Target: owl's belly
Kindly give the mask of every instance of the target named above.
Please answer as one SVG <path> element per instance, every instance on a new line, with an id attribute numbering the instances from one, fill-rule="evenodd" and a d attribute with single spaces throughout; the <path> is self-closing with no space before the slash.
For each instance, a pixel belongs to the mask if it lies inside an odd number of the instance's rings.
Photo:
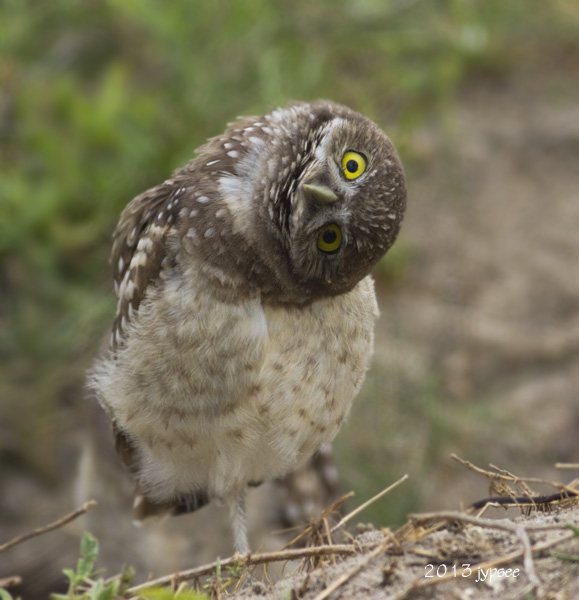
<path id="1" fill-rule="evenodd" d="M 141 453 L 139 484 L 154 500 L 166 501 L 200 489 L 220 498 L 234 493 L 249 482 L 272 478 L 289 472 L 307 460 L 322 444 L 334 438 L 362 382 L 372 350 L 374 321 L 378 315 L 372 279 L 367 278 L 348 294 L 317 301 L 306 307 L 268 306 L 257 300 L 243 304 L 223 306 L 198 296 L 196 303 L 177 311 L 170 294 L 165 293 L 167 317 L 179 321 L 163 327 L 142 329 L 155 332 L 144 344 L 137 334 L 129 337 L 129 345 L 137 346 L 120 355 L 117 381 L 123 382 L 123 393 L 110 401 L 118 425 L 126 431 Z M 152 320 L 159 319 L 159 299 Z M 150 318 L 145 309 L 139 319 Z M 165 331 L 174 331 L 168 339 Z"/>
<path id="2" fill-rule="evenodd" d="M 256 402 L 258 412 L 266 422 L 265 445 L 272 458 L 261 465 L 266 478 L 286 473 L 303 463 L 323 444 L 332 440 L 349 412 L 353 400 L 360 388 L 373 350 L 373 327 L 378 313 L 372 279 L 366 278 L 350 294 L 318 301 L 306 308 L 284 308 L 266 309 L 270 345 L 261 373 L 261 389 Z"/>

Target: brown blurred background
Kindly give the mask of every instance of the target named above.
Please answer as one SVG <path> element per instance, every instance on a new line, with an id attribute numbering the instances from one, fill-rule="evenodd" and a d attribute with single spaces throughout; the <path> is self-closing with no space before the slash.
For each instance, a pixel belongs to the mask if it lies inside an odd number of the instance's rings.
<path id="1" fill-rule="evenodd" d="M 573 0 L 425 0 L 211 1 L 58 0 L 48 3 L 3 0 L 0 11 L 0 543 L 65 514 L 89 495 L 101 502 L 84 521 L 0 554 L 0 577 L 19 573 L 25 585 L 15 592 L 32 599 L 63 587 L 62 568 L 75 566 L 83 527 L 100 539 L 102 564 L 112 576 L 125 563 L 158 576 L 230 552 L 226 522 L 218 507 L 138 530 L 131 525 L 128 479 L 118 475 L 107 430 L 96 427 L 98 415 L 83 392 L 85 374 L 107 335 L 115 312 L 108 258 L 112 230 L 125 203 L 191 158 L 194 149 L 239 114 L 261 114 L 292 99 L 328 98 L 347 104 L 378 122 L 399 148 L 407 173 L 410 203 L 400 239 L 376 272 L 382 310 L 372 371 L 334 447 L 342 489 L 357 491 L 350 509 L 408 472 L 411 480 L 359 517 L 378 526 L 397 526 L 411 510 L 458 507 L 488 494 L 485 482 L 448 458 L 452 452 L 482 465 L 493 463 L 518 474 L 567 481 L 577 473 L 556 471 L 554 463 L 579 461 L 579 5 Z M 265 488 L 256 492 L 250 528 L 253 546 L 274 549 L 280 539 L 269 537 L 284 499 Z"/>

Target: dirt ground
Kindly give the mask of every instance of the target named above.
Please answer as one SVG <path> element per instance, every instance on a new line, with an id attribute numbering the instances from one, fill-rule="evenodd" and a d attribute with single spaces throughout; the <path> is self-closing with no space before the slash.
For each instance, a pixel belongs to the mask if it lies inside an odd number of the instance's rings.
<path id="1" fill-rule="evenodd" d="M 464 600 L 517 600 L 523 598 L 539 598 L 557 600 L 577 598 L 579 590 L 578 538 L 564 528 L 564 523 L 578 524 L 579 511 L 576 507 L 546 515 L 521 516 L 511 520 L 490 520 L 492 524 L 512 526 L 512 530 L 491 529 L 477 525 L 454 522 L 432 531 L 418 527 L 408 539 L 397 542 L 390 532 L 382 532 L 369 528 L 351 540 L 359 552 L 353 556 L 337 560 L 334 564 L 329 560 L 314 570 L 289 576 L 268 589 L 258 585 L 236 594 L 236 598 L 261 598 L 265 600 L 288 598 L 295 600 L 324 600 L 328 598 L 355 598 L 403 600 L 449 599 Z M 557 552 L 576 558 L 565 560 L 545 550 L 535 559 L 529 551 L 527 562 L 524 558 L 523 545 L 555 547 Z M 567 540 L 554 546 L 555 540 Z M 507 558 L 514 555 L 518 557 L 514 560 Z"/>
<path id="2" fill-rule="evenodd" d="M 578 462 L 579 450 L 579 93 L 556 81 L 547 86 L 529 77 L 507 83 L 479 83 L 462 94 L 451 120 L 451 134 L 443 136 L 435 125 L 418 133 L 415 141 L 419 162 L 409 169 L 409 204 L 401 241 L 410 254 L 401 279 L 380 298 L 382 315 L 377 334 L 376 354 L 367 390 L 386 389 L 393 397 L 390 413 L 395 415 L 397 386 L 435 374 L 450 403 L 435 409 L 456 424 L 461 434 L 438 443 L 437 457 L 455 452 L 526 475 L 568 481 L 578 474 L 554 470 L 555 462 Z M 428 563 L 481 562 L 522 546 L 513 533 L 453 524 L 416 542 L 404 541 L 401 549 L 383 552 L 330 598 L 520 598 L 531 582 L 521 559 L 508 566 L 521 569 L 519 578 L 499 577 L 492 583 L 455 578 L 420 589 L 412 587 Z M 216 550 L 226 556 L 228 543 L 219 508 L 197 520 L 160 525 L 143 533 L 132 528 L 128 515 L 121 515 L 125 525 L 119 525 L 120 509 L 104 504 L 84 523 L 101 541 L 103 566 L 112 568 L 122 562 L 134 564 L 140 577 L 152 570 L 157 576 L 205 562 Z M 76 563 L 80 523 L 5 553 L 0 574 L 21 574 L 30 586 L 25 598 L 40 597 L 60 578 L 60 570 Z M 8 473 L 0 513 L 21 515 L 4 528 L 2 538 L 30 529 L 20 507 L 48 516 L 70 505 L 74 487 L 78 498 L 99 489 L 71 480 L 65 488 L 42 489 L 16 473 Z M 444 458 L 421 474 L 421 510 L 454 510 L 486 495 L 485 481 Z M 315 598 L 327 584 L 362 560 L 385 538 L 378 530 L 361 532 L 355 540 L 368 551 L 308 575 L 299 575 L 259 591 L 259 598 Z M 579 565 L 545 555 L 536 566 L 536 574 L 549 598 L 579 598 Z M 429 452 L 424 446 L 430 415 L 418 414 L 399 434 L 400 453 L 380 455 L 378 460 L 397 464 L 402 471 L 413 473 L 413 451 Z M 264 488 L 250 518 L 250 529 L 261 548 L 274 550 L 280 539 L 259 534 L 259 519 L 267 512 L 268 488 Z M 526 524 L 579 521 L 576 507 L 565 514 L 519 518 Z M 556 550 L 579 554 L 579 543 L 574 539 Z M 530 535 L 532 544 L 561 533 L 541 532 Z M 106 486 L 100 497 L 126 493 Z M 76 440 L 67 440 L 63 452 L 76 451 Z M 349 423 L 364 415 L 355 408 Z M 452 554 L 455 547 L 469 550 L 464 554 Z"/>
<path id="3" fill-rule="evenodd" d="M 551 466 L 557 462 L 577 462 L 579 451 L 579 219 L 579 123 L 578 98 L 559 99 L 524 85 L 514 90 L 483 90 L 463 97 L 458 117 L 461 130 L 458 169 L 462 193 L 453 210 L 443 210 L 449 204 L 432 183 L 420 182 L 415 197 L 431 199 L 415 203 L 406 224 L 409 240 L 423 239 L 421 258 L 425 267 L 412 281 L 413 298 L 398 298 L 399 319 L 412 328 L 408 340 L 423 333 L 418 346 L 443 368 L 445 386 L 461 402 L 488 402 L 490 410 L 506 421 L 508 428 L 499 440 L 475 433 L 475 439 L 483 445 L 485 462 L 509 462 L 509 468 L 538 476 L 557 477 Z M 440 506 L 448 506 L 449 497 L 439 496 Z"/>
<path id="4" fill-rule="evenodd" d="M 422 146 L 428 167 L 421 177 L 410 179 L 410 201 L 402 239 L 413 249 L 412 267 L 403 284 L 383 303 L 375 373 L 396 364 L 400 374 L 409 371 L 417 379 L 434 370 L 450 400 L 436 409 L 435 415 L 460 422 L 463 436 L 449 444 L 447 455 L 454 451 L 525 474 L 553 478 L 561 477 L 553 468 L 555 462 L 576 462 L 579 455 L 579 194 L 579 98 L 568 90 L 560 94 L 543 83 L 526 80 L 504 86 L 479 84 L 462 95 L 456 114 L 450 161 L 444 167 L 444 145 L 434 133 L 423 132 Z M 456 506 L 457 499 L 469 504 L 484 490 L 471 484 L 475 481 L 447 461 L 441 461 L 428 476 L 426 495 L 429 508 Z"/>

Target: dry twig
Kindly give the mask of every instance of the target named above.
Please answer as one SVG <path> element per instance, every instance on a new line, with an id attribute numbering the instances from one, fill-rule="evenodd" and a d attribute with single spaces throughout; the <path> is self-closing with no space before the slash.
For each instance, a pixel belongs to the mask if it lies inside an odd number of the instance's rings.
<path id="1" fill-rule="evenodd" d="M 520 478 L 501 469 L 497 469 L 502 472 L 494 472 L 477 466 L 470 462 L 459 457 L 455 454 L 451 454 L 451 458 L 471 470 L 487 477 L 496 477 L 513 483 L 517 482 L 536 483 L 546 483 L 545 480 L 538 478 Z"/>
<path id="2" fill-rule="evenodd" d="M 79 508 L 73 511 L 64 517 L 52 523 L 17 537 L 1 545 L 0 546 L 0 553 L 10 548 L 26 541 L 62 527 L 87 512 L 95 506 L 96 506 L 97 502 L 93 500 L 86 502 Z"/>
<path id="3" fill-rule="evenodd" d="M 294 560 L 296 559 L 335 554 L 355 554 L 357 550 L 354 545 L 334 545 L 332 546 L 321 546 L 301 549 L 285 550 L 275 552 L 255 554 L 249 554 L 245 556 L 235 555 L 227 559 L 219 561 L 222 570 L 235 564 L 246 567 L 273 562 Z M 135 594 L 144 589 L 154 586 L 178 585 L 183 582 L 201 577 L 212 573 L 216 570 L 217 561 L 203 566 L 161 577 L 133 587 L 129 588 L 127 594 Z"/>
<path id="4" fill-rule="evenodd" d="M 382 497 L 398 486 L 410 477 L 406 474 L 395 482 L 355 509 L 347 515 L 340 520 L 331 530 L 332 534 L 341 527 L 352 518 L 358 514 L 374 502 Z"/>
<path id="5" fill-rule="evenodd" d="M 288 549 L 298 541 L 318 527 L 320 523 L 324 522 L 330 514 L 331 514 L 346 500 L 354 495 L 354 492 L 350 491 L 350 492 L 342 496 L 323 511 L 320 517 L 310 524 L 293 539 L 282 548 L 282 550 Z"/>
<path id="6" fill-rule="evenodd" d="M 369 553 L 354 567 L 350 570 L 344 573 L 339 577 L 329 586 L 314 598 L 314 600 L 324 600 L 332 593 L 352 578 L 364 568 L 365 568 L 368 563 L 385 551 L 388 546 L 392 543 L 392 539 L 387 539 L 376 547 L 373 551 Z"/>
<path id="7" fill-rule="evenodd" d="M 523 565 L 533 589 L 537 596 L 542 597 L 541 582 L 536 572 L 532 555 L 532 547 L 527 532 L 521 523 L 518 523 L 516 527 L 516 532 L 523 546 Z"/>
<path id="8" fill-rule="evenodd" d="M 6 588 L 18 585 L 22 582 L 22 580 L 20 576 L 11 576 L 0 579 L 0 589 L 2 588 Z"/>
<path id="9" fill-rule="evenodd" d="M 487 519 L 452 511 L 441 512 L 414 514 L 409 515 L 409 519 L 414 523 L 423 524 L 427 523 L 450 522 L 454 521 L 467 523 L 485 528 L 491 528 L 504 530 L 517 533 L 519 525 L 509 520 L 505 519 L 498 520 L 492 519 Z M 563 524 L 543 525 L 531 525 L 524 526 L 525 531 L 537 531 L 560 530 L 567 529 L 567 525 Z"/>
<path id="10" fill-rule="evenodd" d="M 470 462 L 459 457 L 455 454 L 451 454 L 451 458 L 471 470 L 487 477 L 499 478 L 505 481 L 516 483 L 533 483 L 547 485 L 556 489 L 567 490 L 572 493 L 578 491 L 571 488 L 568 489 L 568 486 L 559 482 L 554 482 L 540 478 L 530 477 L 518 477 L 505 470 L 495 466 L 491 465 L 490 466 L 499 472 L 490 471 L 477 466 Z M 570 465 L 563 468 L 579 468 L 579 465 Z"/>
<path id="11" fill-rule="evenodd" d="M 489 471 L 476 466 L 469 461 L 461 459 L 453 453 L 450 457 L 474 472 L 485 475 L 489 480 L 491 493 L 495 492 L 498 496 L 482 499 L 470 505 L 469 510 L 485 509 L 487 505 L 518 506 L 525 506 L 543 510 L 553 503 L 561 502 L 579 496 L 579 492 L 576 488 L 576 482 L 564 484 L 537 478 L 520 478 L 505 470 L 491 464 L 490 467 L 495 471 Z M 536 483 L 550 486 L 560 491 L 556 494 L 546 495 L 536 495 L 526 483 Z M 509 487 L 509 483 L 516 487 L 517 493 Z"/>

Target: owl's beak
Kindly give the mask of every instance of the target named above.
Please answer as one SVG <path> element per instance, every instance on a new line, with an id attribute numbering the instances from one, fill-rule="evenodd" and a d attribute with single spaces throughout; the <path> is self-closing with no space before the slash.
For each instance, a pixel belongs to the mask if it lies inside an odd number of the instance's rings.
<path id="1" fill-rule="evenodd" d="M 338 197 L 332 189 L 325 185 L 307 184 L 303 184 L 302 189 L 307 198 L 315 202 L 322 204 L 329 204 L 338 200 Z"/>

